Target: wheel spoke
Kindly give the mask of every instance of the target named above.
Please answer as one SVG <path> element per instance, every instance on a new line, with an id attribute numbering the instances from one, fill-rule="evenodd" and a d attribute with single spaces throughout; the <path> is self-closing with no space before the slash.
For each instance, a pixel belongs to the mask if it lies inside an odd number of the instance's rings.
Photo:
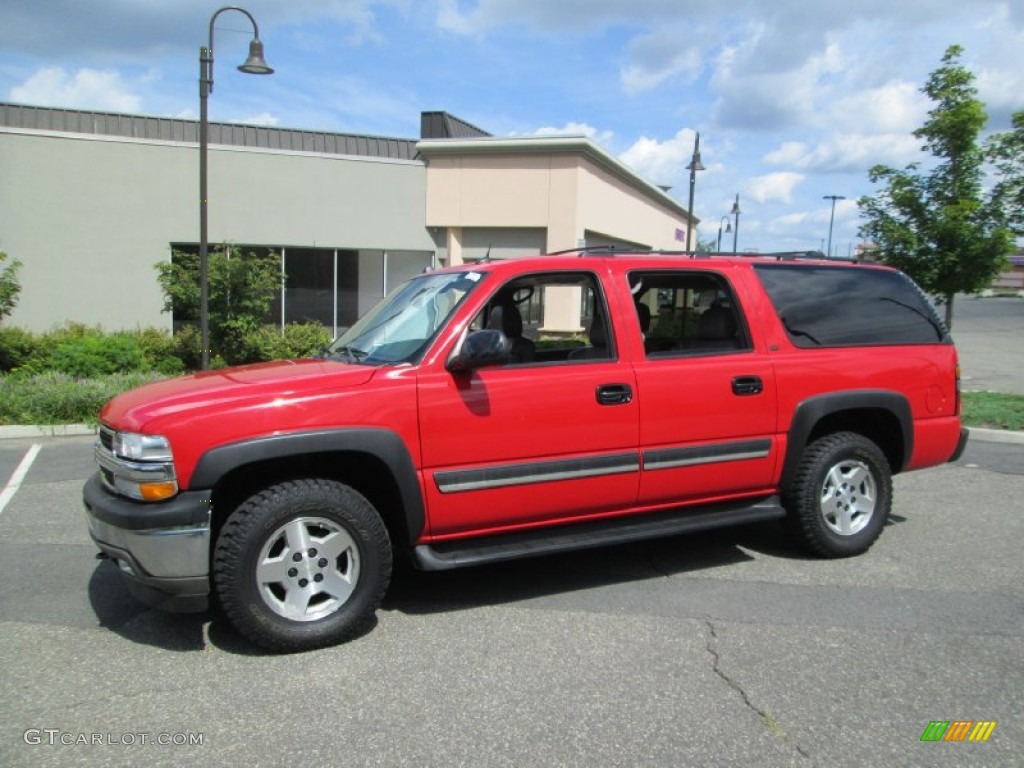
<path id="1" fill-rule="evenodd" d="M 287 561 L 282 557 L 277 558 L 267 558 L 261 561 L 257 567 L 257 579 L 261 584 L 276 583 L 283 583 L 287 577 L 287 572 L 288 566 Z"/>
<path id="2" fill-rule="evenodd" d="M 856 465 L 850 469 L 846 477 L 847 481 L 852 487 L 859 488 L 872 478 L 867 468 L 862 465 Z"/>
<path id="3" fill-rule="evenodd" d="M 852 532 L 852 514 L 850 509 L 846 504 L 842 508 L 837 511 L 836 517 L 840 532 L 843 535 L 850 535 Z"/>
<path id="4" fill-rule="evenodd" d="M 295 552 L 303 552 L 307 551 L 310 545 L 310 538 L 306 523 L 303 519 L 297 519 L 286 524 L 282 531 L 285 537 L 288 548 L 288 554 Z"/>
<path id="5" fill-rule="evenodd" d="M 317 542 L 317 549 L 325 557 L 331 560 L 335 560 L 345 553 L 351 551 L 354 547 L 354 541 L 345 531 L 335 530 Z"/>
<path id="6" fill-rule="evenodd" d="M 344 603 L 349 598 L 353 591 L 355 586 L 352 580 L 336 570 L 326 571 L 324 580 L 317 585 L 318 589 L 317 591 L 329 595 L 340 603 Z"/>
<path id="7" fill-rule="evenodd" d="M 844 479 L 841 467 L 836 464 L 827 474 L 823 490 L 827 493 L 833 493 L 842 486 Z"/>
<path id="8" fill-rule="evenodd" d="M 287 591 L 284 602 L 285 610 L 290 618 L 301 619 L 306 615 L 307 609 L 310 601 L 315 591 L 309 586 L 303 588 L 293 584 Z"/>

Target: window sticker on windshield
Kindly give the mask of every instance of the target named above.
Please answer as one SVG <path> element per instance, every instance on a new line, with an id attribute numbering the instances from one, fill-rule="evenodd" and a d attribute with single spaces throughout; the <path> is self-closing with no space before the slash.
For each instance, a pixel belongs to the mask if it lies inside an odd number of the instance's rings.
<path id="1" fill-rule="evenodd" d="M 466 278 L 471 281 L 476 282 L 481 279 L 481 274 L 474 272 L 466 272 Z"/>

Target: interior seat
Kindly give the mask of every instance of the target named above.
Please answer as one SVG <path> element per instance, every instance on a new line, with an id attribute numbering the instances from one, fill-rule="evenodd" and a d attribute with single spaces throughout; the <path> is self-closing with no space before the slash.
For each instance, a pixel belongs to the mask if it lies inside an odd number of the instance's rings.
<path id="1" fill-rule="evenodd" d="M 595 313 L 588 330 L 588 335 L 590 346 L 572 350 L 568 355 L 568 359 L 606 359 L 611 357 L 608 345 L 608 339 L 605 321 L 599 313 Z"/>
<path id="2" fill-rule="evenodd" d="M 522 335 L 523 323 L 521 314 L 516 306 L 510 302 L 494 306 L 488 317 L 487 328 L 501 330 L 512 344 L 509 362 L 516 363 L 534 362 L 536 354 L 535 343 Z"/>

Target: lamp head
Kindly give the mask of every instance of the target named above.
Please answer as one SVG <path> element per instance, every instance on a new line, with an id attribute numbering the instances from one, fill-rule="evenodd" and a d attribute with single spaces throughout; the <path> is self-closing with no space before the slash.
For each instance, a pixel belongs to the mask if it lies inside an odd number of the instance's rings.
<path id="1" fill-rule="evenodd" d="M 242 65 L 238 66 L 238 70 L 248 74 L 267 75 L 271 74 L 275 71 L 265 62 L 262 42 L 258 39 L 253 39 L 250 43 L 250 49 L 248 58 Z"/>

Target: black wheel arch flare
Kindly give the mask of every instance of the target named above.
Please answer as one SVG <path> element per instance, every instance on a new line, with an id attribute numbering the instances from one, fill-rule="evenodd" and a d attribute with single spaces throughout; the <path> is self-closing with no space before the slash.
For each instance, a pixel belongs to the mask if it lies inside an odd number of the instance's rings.
<path id="1" fill-rule="evenodd" d="M 251 464 L 310 455 L 343 452 L 363 454 L 376 458 L 389 469 L 395 481 L 402 505 L 405 522 L 410 541 L 418 539 L 425 527 L 425 511 L 414 464 L 407 448 L 397 433 L 382 428 L 346 428 L 270 435 L 226 444 L 206 451 L 197 463 L 189 486 L 198 489 L 213 489 L 220 480 L 233 471 Z"/>
<path id="2" fill-rule="evenodd" d="M 909 402 L 903 393 L 886 390 L 856 390 L 818 395 L 801 402 L 795 410 L 788 434 L 787 449 L 780 481 L 781 488 L 787 488 L 797 468 L 804 450 L 817 426 L 822 420 L 845 412 L 869 410 L 884 411 L 894 416 L 900 427 L 902 452 L 891 468 L 893 474 L 900 472 L 909 462 L 914 446 L 913 418 Z M 847 427 L 853 431 L 858 431 L 856 427 Z"/>

